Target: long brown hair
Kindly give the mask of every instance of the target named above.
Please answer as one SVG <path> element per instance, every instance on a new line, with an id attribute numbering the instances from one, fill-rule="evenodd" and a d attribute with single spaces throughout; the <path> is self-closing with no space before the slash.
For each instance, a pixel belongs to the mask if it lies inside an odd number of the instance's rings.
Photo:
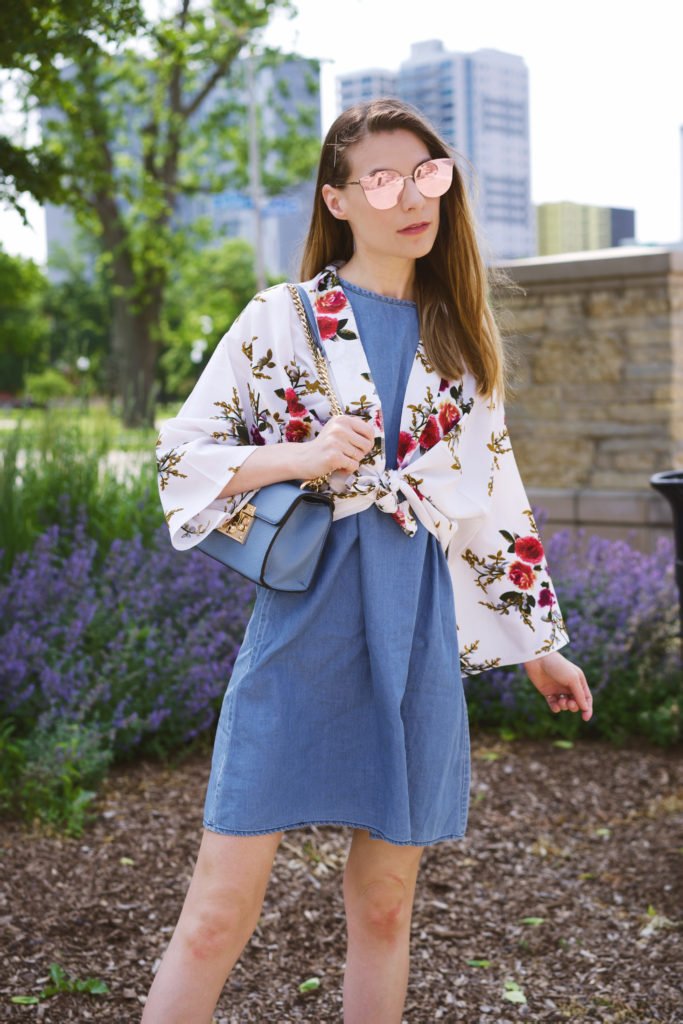
<path id="1" fill-rule="evenodd" d="M 489 277 L 480 253 L 465 181 L 456 161 L 452 186 L 440 200 L 440 225 L 432 251 L 416 261 L 415 285 L 421 335 L 429 361 L 445 379 L 460 379 L 467 368 L 474 374 L 480 394 L 490 396 L 495 390 L 501 397 L 504 389 L 504 358 L 500 334 L 487 300 Z M 320 159 L 312 217 L 301 266 L 302 280 L 313 277 L 332 261 L 348 261 L 354 253 L 354 241 L 348 222 L 335 218 L 327 208 L 322 195 L 323 184 L 342 186 L 350 175 L 348 150 L 369 134 L 405 130 L 419 137 L 434 158 L 454 155 L 436 133 L 413 108 L 395 99 L 385 98 L 356 105 L 343 112 L 332 125 L 324 142 Z"/>

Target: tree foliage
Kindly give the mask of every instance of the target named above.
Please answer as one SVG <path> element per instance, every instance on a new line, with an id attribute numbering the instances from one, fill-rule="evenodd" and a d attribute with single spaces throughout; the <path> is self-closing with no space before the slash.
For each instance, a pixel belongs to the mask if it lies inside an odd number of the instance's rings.
<path id="1" fill-rule="evenodd" d="M 170 287 L 165 314 L 164 332 L 165 348 L 160 361 L 161 376 L 164 388 L 163 399 L 185 398 L 196 381 L 199 372 L 212 353 L 217 343 L 252 296 L 256 289 L 253 254 L 251 247 L 242 239 L 232 239 L 218 247 L 204 248 L 191 259 L 183 261 Z M 199 340 L 201 361 L 193 362 L 192 352 Z"/>
<path id="2" fill-rule="evenodd" d="M 0 248 L 0 391 L 14 393 L 19 390 L 27 364 L 39 360 L 47 345 L 49 323 L 44 312 L 44 304 L 48 283 L 40 268 L 31 260 L 7 254 Z"/>
<path id="3" fill-rule="evenodd" d="M 258 33 L 277 8 L 289 6 L 287 0 L 176 0 L 177 8 L 153 21 L 145 19 L 133 0 L 117 4 L 64 2 L 34 5 L 37 14 L 10 58 L 21 73 L 27 108 L 37 105 L 42 111 L 43 140 L 40 158 L 59 170 L 60 200 L 71 208 L 82 229 L 97 241 L 111 290 L 113 318 L 112 342 L 124 417 L 129 426 L 152 421 L 157 360 L 162 345 L 167 297 L 175 266 L 197 246 L 197 236 L 179 213 L 179 200 L 243 185 L 246 173 L 244 63 L 240 58 L 257 48 Z M 308 175 L 314 164 L 317 141 L 311 139 L 311 111 L 303 108 L 286 116 L 273 105 L 265 169 L 267 187 L 273 192 Z M 286 55 L 262 50 L 254 63 L 275 68 Z M 79 7 L 91 19 L 79 21 L 72 12 Z M 47 42 L 34 37 L 47 25 Z"/>
<path id="4" fill-rule="evenodd" d="M 52 75 L 59 59 L 72 59 L 74 54 L 92 49 L 96 38 L 113 43 L 133 32 L 142 22 L 142 12 L 139 0 L 34 0 L 30 4 L 23 0 L 5 0 L 0 7 L 0 67 L 15 72 L 29 72 L 33 75 Z M 49 201 L 59 203 L 66 200 L 60 177 L 63 169 L 56 154 L 44 148 L 41 144 L 28 146 L 4 134 L 0 134 L 0 200 L 15 208 L 26 222 L 26 213 L 20 196 L 28 192 L 39 202 Z"/>

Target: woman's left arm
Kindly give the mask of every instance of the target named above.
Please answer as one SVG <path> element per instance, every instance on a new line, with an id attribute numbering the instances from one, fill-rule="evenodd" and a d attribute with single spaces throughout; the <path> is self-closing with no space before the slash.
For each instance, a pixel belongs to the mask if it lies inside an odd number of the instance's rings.
<path id="1" fill-rule="evenodd" d="M 580 711 L 584 720 L 588 721 L 592 715 L 592 696 L 583 671 L 558 652 L 558 650 L 541 657 L 524 663 L 524 667 L 530 680 L 535 687 L 546 699 L 551 711 L 556 712 L 567 710 L 575 712 Z"/>

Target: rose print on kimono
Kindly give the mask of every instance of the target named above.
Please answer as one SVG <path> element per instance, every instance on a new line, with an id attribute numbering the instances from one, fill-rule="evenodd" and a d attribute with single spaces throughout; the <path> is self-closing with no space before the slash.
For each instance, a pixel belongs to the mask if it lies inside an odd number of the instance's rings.
<path id="1" fill-rule="evenodd" d="M 418 443 L 422 451 L 430 450 L 441 438 L 441 432 L 437 418 L 431 414 L 427 419 L 418 439 Z"/>
<path id="2" fill-rule="evenodd" d="M 440 405 L 439 409 L 438 420 L 442 435 L 446 435 L 459 423 L 461 416 L 460 412 L 456 405 L 450 401 L 446 401 Z"/>
<path id="3" fill-rule="evenodd" d="M 406 431 L 400 431 L 399 435 L 398 450 L 398 466 L 401 467 L 417 447 L 417 441 L 413 438 L 412 434 Z"/>
<path id="4" fill-rule="evenodd" d="M 501 536 L 507 541 L 509 545 L 507 549 L 508 553 L 513 554 L 523 562 L 534 566 L 540 572 L 544 555 L 544 550 L 539 537 L 531 535 L 521 536 L 515 533 L 511 533 L 505 530 L 499 530 Z"/>
<path id="5" fill-rule="evenodd" d="M 285 429 L 285 439 L 289 441 L 293 440 L 300 441 L 311 436 L 313 417 L 320 422 L 318 415 L 312 412 L 302 400 L 302 396 L 319 389 L 311 386 L 308 372 L 293 361 L 284 367 L 285 372 L 290 383 L 289 387 L 274 388 L 274 393 L 286 406 L 286 411 L 288 419 Z"/>
<path id="6" fill-rule="evenodd" d="M 335 341 L 342 340 L 357 340 L 358 335 L 348 327 L 349 316 L 342 318 L 335 315 L 343 312 L 349 305 L 336 274 L 328 272 L 321 277 L 318 283 L 318 294 L 313 303 L 315 311 L 317 325 L 322 339 Z"/>
<path id="7" fill-rule="evenodd" d="M 516 537 L 514 541 L 514 551 L 518 558 L 533 565 L 540 564 L 544 556 L 544 552 L 543 547 L 539 538 L 530 536 L 524 537 Z"/>
<path id="8" fill-rule="evenodd" d="M 456 463 L 453 468 L 459 469 L 460 465 L 455 451 L 462 417 L 470 412 L 474 404 L 474 398 L 464 399 L 462 383 L 450 383 L 440 378 L 438 397 L 434 395 L 430 386 L 426 388 L 425 397 L 422 403 L 408 406 L 412 414 L 410 432 L 421 454 L 431 449 L 444 438 Z"/>
<path id="9" fill-rule="evenodd" d="M 506 554 L 513 557 L 507 558 L 502 550 L 479 558 L 469 548 L 462 556 L 474 573 L 476 585 L 488 596 L 489 588 L 494 587 L 502 589 L 496 601 L 479 601 L 481 605 L 501 615 L 509 615 L 511 611 L 516 611 L 524 623 L 533 631 L 532 613 L 537 604 L 549 611 L 540 619 L 551 626 L 551 637 L 537 653 L 551 649 L 558 632 L 564 630 L 564 624 L 558 612 L 553 610 L 556 602 L 548 579 L 538 578 L 546 574 L 547 570 L 543 563 L 544 555 L 543 546 L 537 534 L 520 535 L 507 530 L 499 530 L 500 534 L 508 544 Z M 532 515 L 528 512 L 530 528 L 536 531 Z M 506 585 L 515 589 L 504 589 Z"/>
<path id="10" fill-rule="evenodd" d="M 311 434 L 311 425 L 304 420 L 295 418 L 289 421 L 285 430 L 285 440 L 291 442 L 301 442 L 306 440 Z"/>
<path id="11" fill-rule="evenodd" d="M 356 340 L 358 336 L 354 332 L 347 328 L 348 318 L 338 319 L 334 317 L 324 316 L 318 316 L 316 318 L 319 331 L 322 339 L 335 341 L 340 340 Z"/>
<path id="12" fill-rule="evenodd" d="M 295 390 L 291 387 L 284 390 L 284 397 L 287 403 L 288 412 L 290 416 L 298 417 L 305 416 L 307 412 L 306 408 L 299 400 Z"/>
<path id="13" fill-rule="evenodd" d="M 511 582 L 517 587 L 522 590 L 529 590 L 534 586 L 535 580 L 535 574 L 531 566 L 523 562 L 515 561 L 510 567 L 507 574 Z"/>
<path id="14" fill-rule="evenodd" d="M 516 555 L 516 560 L 510 567 L 508 575 L 514 584 L 523 590 L 525 581 L 533 577 L 531 586 L 537 586 L 536 595 L 538 607 L 548 610 L 541 618 L 541 622 L 548 624 L 550 632 L 546 641 L 535 653 L 546 653 L 553 649 L 556 641 L 562 635 L 566 636 L 566 628 L 559 610 L 555 608 L 557 601 L 548 578 L 543 579 L 537 584 L 537 574 L 547 575 L 548 569 L 544 562 L 545 554 L 531 510 L 524 510 L 529 522 L 530 534 L 522 535 L 501 530 L 501 535 L 509 542 L 508 553 Z"/>
<path id="15" fill-rule="evenodd" d="M 344 292 L 339 288 L 319 295 L 315 300 L 314 305 L 316 314 L 325 315 L 338 313 L 345 308 L 347 301 Z"/>

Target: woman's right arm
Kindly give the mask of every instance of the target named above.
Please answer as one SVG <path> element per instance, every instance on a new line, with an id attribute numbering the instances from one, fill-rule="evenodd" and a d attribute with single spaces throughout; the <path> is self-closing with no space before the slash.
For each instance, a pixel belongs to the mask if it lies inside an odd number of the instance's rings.
<path id="1" fill-rule="evenodd" d="M 331 418 L 313 440 L 304 442 L 284 442 L 255 448 L 240 466 L 217 497 L 226 498 L 274 483 L 290 479 L 309 480 L 338 470 L 350 474 L 357 470 L 362 459 L 371 450 L 374 440 L 374 429 L 372 424 L 357 417 L 345 415 Z"/>

